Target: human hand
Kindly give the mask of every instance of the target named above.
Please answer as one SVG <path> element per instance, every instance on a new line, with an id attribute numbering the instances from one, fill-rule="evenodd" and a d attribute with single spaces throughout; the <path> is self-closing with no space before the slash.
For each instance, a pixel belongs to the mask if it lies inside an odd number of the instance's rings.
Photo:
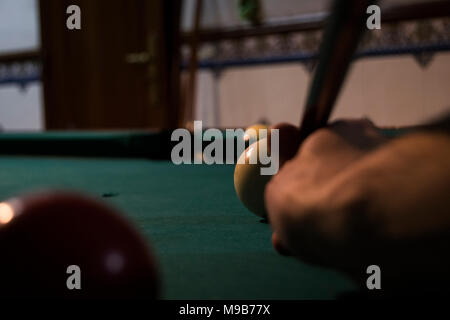
<path id="1" fill-rule="evenodd" d="M 447 267 L 447 261 L 442 259 L 443 242 L 436 240 L 447 236 L 450 225 L 450 219 L 448 211 L 450 183 L 450 140 L 447 135 L 435 133 L 417 133 L 390 141 L 368 120 L 356 121 L 340 121 L 317 131 L 306 139 L 294 157 L 286 163 L 267 185 L 265 192 L 265 202 L 273 232 L 273 245 L 279 252 L 296 256 L 305 261 L 338 269 L 358 279 L 365 273 L 365 268 L 372 263 L 383 265 L 386 277 L 403 284 L 409 272 L 436 272 Z"/>

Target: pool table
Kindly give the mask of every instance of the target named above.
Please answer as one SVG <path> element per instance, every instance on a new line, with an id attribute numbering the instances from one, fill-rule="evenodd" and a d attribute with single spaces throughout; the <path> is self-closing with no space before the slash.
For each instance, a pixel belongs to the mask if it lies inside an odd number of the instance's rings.
<path id="1" fill-rule="evenodd" d="M 234 165 L 173 165 L 169 159 L 171 145 L 169 132 L 55 132 L 33 133 L 0 133 L 0 198 L 3 199 L 42 189 L 55 189 L 76 190 L 100 199 L 119 209 L 132 223 L 150 244 L 158 263 L 162 285 L 161 299 L 332 299 L 357 289 L 349 279 L 333 271 L 311 266 L 293 258 L 280 256 L 272 248 L 270 226 L 245 208 L 236 197 L 233 182 Z"/>

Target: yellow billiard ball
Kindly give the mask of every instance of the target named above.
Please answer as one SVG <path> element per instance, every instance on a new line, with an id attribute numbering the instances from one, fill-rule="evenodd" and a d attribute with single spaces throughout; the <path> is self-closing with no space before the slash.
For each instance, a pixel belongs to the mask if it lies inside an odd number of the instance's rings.
<path id="1" fill-rule="evenodd" d="M 262 154 L 267 154 L 267 138 L 264 138 L 250 145 L 241 155 L 235 167 L 234 176 L 234 186 L 238 197 L 243 204 L 252 212 L 258 216 L 265 218 L 267 215 L 264 202 L 264 190 L 266 185 L 272 176 L 268 175 L 261 175 L 261 167 L 267 166 L 260 163 L 258 153 L 260 147 Z"/>
<path id="2" fill-rule="evenodd" d="M 240 156 L 234 172 L 234 184 L 237 195 L 240 200 L 250 211 L 259 216 L 265 218 L 267 217 L 264 201 L 264 192 L 266 184 L 268 183 L 272 176 L 268 175 L 261 175 L 260 169 L 267 165 L 262 165 L 258 160 L 258 153 L 260 147 L 262 155 L 266 154 L 269 147 L 271 138 L 269 130 L 274 129 L 278 129 L 279 143 L 279 167 L 281 168 L 283 164 L 294 157 L 300 147 L 301 141 L 299 128 L 293 125 L 286 123 L 281 123 L 270 127 L 264 126 L 268 129 L 267 136 L 251 144 Z M 258 164 L 251 164 L 256 162 Z"/>
<path id="3" fill-rule="evenodd" d="M 246 128 L 246 129 L 244 133 L 244 141 L 247 142 L 255 142 L 261 139 L 266 138 L 268 133 L 269 133 L 269 126 L 262 124 L 256 124 Z M 265 132 L 259 130 L 264 129 L 265 129 Z"/>

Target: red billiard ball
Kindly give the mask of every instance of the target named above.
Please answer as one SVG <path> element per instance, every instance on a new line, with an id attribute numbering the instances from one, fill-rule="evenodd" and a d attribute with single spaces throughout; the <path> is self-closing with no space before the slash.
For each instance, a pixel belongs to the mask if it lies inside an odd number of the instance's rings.
<path id="1" fill-rule="evenodd" d="M 0 265 L 0 296 L 17 297 L 86 298 L 158 298 L 159 288 L 156 262 L 146 242 L 122 215 L 112 208 L 97 200 L 72 192 L 49 191 L 27 195 L 0 203 L 0 250 L 2 258 Z"/>

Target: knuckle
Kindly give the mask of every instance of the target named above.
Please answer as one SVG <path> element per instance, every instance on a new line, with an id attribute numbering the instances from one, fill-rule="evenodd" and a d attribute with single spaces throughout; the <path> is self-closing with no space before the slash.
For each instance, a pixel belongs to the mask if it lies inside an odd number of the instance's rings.
<path id="1" fill-rule="evenodd" d="M 332 122 L 328 127 L 329 129 L 338 133 L 343 133 L 347 132 L 358 131 L 362 132 L 376 128 L 374 124 L 370 119 L 366 118 L 361 118 L 363 119 L 357 119 L 339 120 Z"/>
<path id="2" fill-rule="evenodd" d="M 306 139 L 303 143 L 301 147 L 303 150 L 310 151 L 314 151 L 321 150 L 324 145 L 328 145 L 330 141 L 334 136 L 335 135 L 331 129 L 327 128 L 322 128 L 317 130 L 309 136 Z"/>

